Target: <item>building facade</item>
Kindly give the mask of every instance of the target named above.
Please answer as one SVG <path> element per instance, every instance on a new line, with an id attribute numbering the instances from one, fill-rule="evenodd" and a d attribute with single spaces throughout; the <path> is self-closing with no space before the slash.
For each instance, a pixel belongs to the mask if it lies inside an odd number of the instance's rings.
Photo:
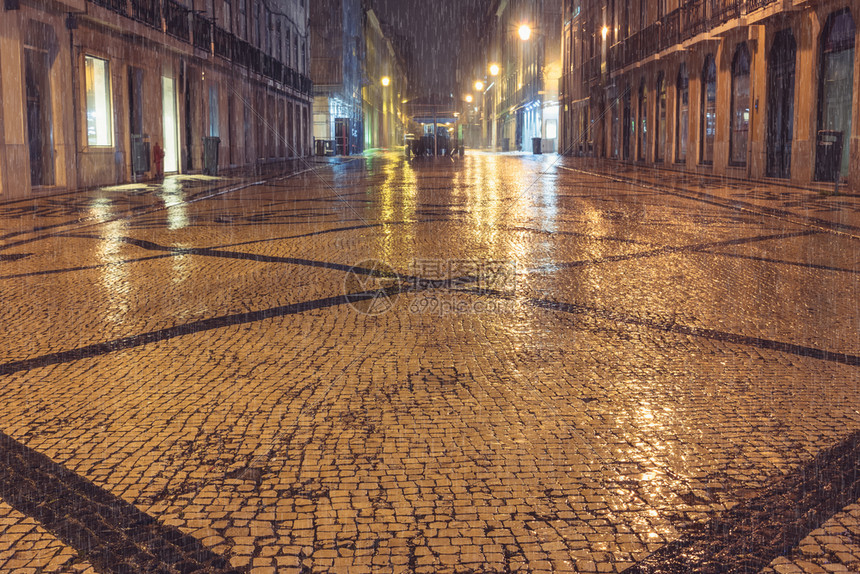
<path id="1" fill-rule="evenodd" d="M 371 9 L 364 12 L 365 57 L 363 63 L 363 84 L 362 91 L 364 118 L 365 148 L 389 148 L 403 144 L 405 127 L 409 124 L 405 106 L 408 90 L 408 85 L 404 63 L 397 52 L 391 39 L 385 33 L 374 11 Z"/>
<path id="2" fill-rule="evenodd" d="M 311 60 L 311 77 L 314 83 L 314 116 L 313 135 L 315 140 L 334 140 L 336 153 L 340 156 L 363 152 L 364 140 L 362 86 L 362 65 L 365 49 L 363 19 L 364 10 L 361 0 L 316 0 L 310 4 Z"/>
<path id="3" fill-rule="evenodd" d="M 562 144 L 569 152 L 744 178 L 773 178 L 799 183 L 839 180 L 860 190 L 860 90 L 860 70 L 854 48 L 859 38 L 856 20 L 860 12 L 860 0 L 660 0 L 565 0 L 563 25 Z"/>
<path id="4" fill-rule="evenodd" d="M 561 73 L 561 50 L 560 25 L 562 0 L 498 0 L 492 4 L 490 16 L 491 39 L 488 44 L 486 60 L 483 65 L 486 79 L 484 92 L 480 101 L 485 110 L 477 112 L 485 118 L 483 132 L 490 146 L 504 150 L 532 150 L 532 138 L 542 138 L 542 150 L 551 152 L 557 150 L 558 140 L 559 81 Z M 528 34 L 521 35 L 525 27 Z"/>
<path id="5" fill-rule="evenodd" d="M 309 77 L 308 0 L 66 0 L 47 2 L 8 0 L 0 10 L 0 91 L 0 196 L 8 198 L 39 192 L 121 183 L 156 175 L 152 151 L 157 146 L 164 151 L 163 172 L 195 172 L 215 168 L 213 146 L 218 150 L 218 168 L 239 168 L 306 155 L 310 151 L 311 83 Z"/>

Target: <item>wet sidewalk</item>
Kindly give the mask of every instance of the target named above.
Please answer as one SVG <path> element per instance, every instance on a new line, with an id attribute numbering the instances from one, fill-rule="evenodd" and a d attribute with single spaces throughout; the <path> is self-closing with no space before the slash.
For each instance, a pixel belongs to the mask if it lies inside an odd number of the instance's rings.
<path id="1" fill-rule="evenodd" d="M 104 223 L 107 218 L 139 216 L 181 205 L 206 200 L 269 181 L 298 175 L 316 169 L 330 167 L 358 159 L 354 157 L 325 158 L 309 157 L 261 165 L 245 169 L 225 170 L 224 175 L 182 174 L 168 175 L 162 179 L 96 187 L 34 196 L 26 198 L 0 200 L 0 250 L 17 245 L 16 240 L 60 230 L 65 227 Z"/>
<path id="2" fill-rule="evenodd" d="M 822 227 L 860 237 L 860 195 L 850 191 L 843 185 L 839 194 L 834 194 L 834 183 L 811 184 L 804 186 L 776 180 L 749 180 L 698 173 L 692 173 L 666 167 L 643 166 L 625 162 L 589 158 L 559 157 L 558 165 L 574 173 L 598 173 L 621 184 L 644 190 L 656 191 L 707 200 L 753 213 L 791 219 L 804 225 Z"/>

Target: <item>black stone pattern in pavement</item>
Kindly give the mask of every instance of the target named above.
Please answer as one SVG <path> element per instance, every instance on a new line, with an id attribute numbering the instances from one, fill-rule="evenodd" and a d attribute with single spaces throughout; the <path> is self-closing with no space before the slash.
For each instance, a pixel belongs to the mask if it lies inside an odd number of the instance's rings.
<path id="1" fill-rule="evenodd" d="M 625 570 L 623 574 L 679 574 L 684 573 L 725 574 L 757 573 L 777 557 L 789 553 L 804 537 L 846 506 L 860 498 L 860 432 L 855 432 L 836 445 L 820 453 L 812 460 L 784 477 L 757 496 L 736 506 L 714 519 L 687 532 L 679 539 L 666 545 L 643 561 Z"/>
<path id="2" fill-rule="evenodd" d="M 0 432 L 0 498 L 18 511 L 39 521 L 45 529 L 73 548 L 99 571 L 118 574 L 150 573 L 169 574 L 238 574 L 243 571 L 231 567 L 226 559 L 213 553 L 194 537 L 184 534 L 176 528 L 163 525 L 147 514 L 82 477 Z"/>

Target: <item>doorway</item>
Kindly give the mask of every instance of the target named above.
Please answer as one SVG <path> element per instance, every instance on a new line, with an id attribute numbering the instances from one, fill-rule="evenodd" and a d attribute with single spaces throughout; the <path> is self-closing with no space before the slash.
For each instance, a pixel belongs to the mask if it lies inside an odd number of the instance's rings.
<path id="1" fill-rule="evenodd" d="M 26 111 L 30 166 L 30 182 L 33 187 L 54 185 L 54 163 L 52 117 L 49 74 L 50 62 L 48 52 L 37 48 L 25 47 Z"/>
<path id="2" fill-rule="evenodd" d="M 163 131 L 164 173 L 178 172 L 178 132 L 176 108 L 176 100 L 175 81 L 172 77 L 162 76 L 162 111 Z"/>
<path id="3" fill-rule="evenodd" d="M 834 13 L 829 16 L 821 37 L 821 63 L 819 75 L 818 126 L 819 131 L 841 133 L 842 143 L 841 158 L 830 158 L 820 150 L 816 154 L 816 181 L 832 180 L 834 175 L 828 161 L 836 161 L 836 177 L 848 177 L 850 157 L 849 153 L 852 119 L 855 29 L 855 23 L 849 10 L 845 9 Z"/>
<path id="4" fill-rule="evenodd" d="M 788 179 L 790 175 L 793 131 L 796 44 L 791 30 L 784 30 L 777 33 L 769 55 L 768 65 L 767 96 L 768 117 L 767 134 L 767 177 Z"/>

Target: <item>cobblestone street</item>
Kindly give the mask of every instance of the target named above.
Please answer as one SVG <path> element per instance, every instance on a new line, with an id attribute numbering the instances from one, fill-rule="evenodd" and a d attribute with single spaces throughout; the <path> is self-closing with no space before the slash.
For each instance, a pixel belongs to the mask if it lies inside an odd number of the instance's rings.
<path id="1" fill-rule="evenodd" d="M 715 572 L 818 573 L 860 571 L 860 198 L 768 184 L 618 166 L 566 157 L 469 152 L 464 159 L 409 159 L 393 153 L 291 166 L 292 175 L 224 178 L 178 177 L 166 181 L 0 203 L 0 287 L 4 328 L 0 333 L 0 572 L 294 573 Z"/>

